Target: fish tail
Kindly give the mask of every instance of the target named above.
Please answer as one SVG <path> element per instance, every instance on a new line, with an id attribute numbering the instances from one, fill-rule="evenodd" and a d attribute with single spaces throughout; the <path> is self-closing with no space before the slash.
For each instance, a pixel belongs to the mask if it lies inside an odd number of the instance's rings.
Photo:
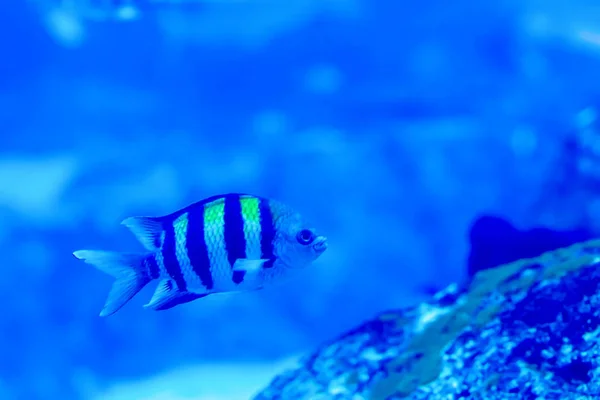
<path id="1" fill-rule="evenodd" d="M 108 316 L 113 314 L 121 308 L 132 298 L 146 285 L 152 280 L 148 267 L 148 260 L 151 255 L 150 253 L 122 253 L 109 251 L 89 250 L 79 250 L 72 253 L 75 257 L 114 277 L 115 279 L 104 306 L 99 316 Z"/>

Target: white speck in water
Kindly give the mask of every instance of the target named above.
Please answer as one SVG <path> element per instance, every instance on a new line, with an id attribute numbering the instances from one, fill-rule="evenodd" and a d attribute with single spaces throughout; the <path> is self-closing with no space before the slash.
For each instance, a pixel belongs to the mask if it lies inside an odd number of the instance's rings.
<path id="1" fill-rule="evenodd" d="M 85 34 L 84 28 L 81 20 L 77 16 L 76 14 L 62 9 L 56 9 L 49 12 L 46 17 L 46 21 L 50 34 L 63 46 L 72 48 L 77 47 L 83 42 Z"/>
<path id="2" fill-rule="evenodd" d="M 581 128 L 585 128 L 593 124 L 597 119 L 597 111 L 593 108 L 589 107 L 582 110 L 576 115 L 575 120 L 577 127 Z"/>
<path id="3" fill-rule="evenodd" d="M 305 77 L 305 87 L 311 92 L 318 94 L 335 94 L 339 89 L 342 82 L 342 75 L 337 67 L 329 65 L 316 65 L 308 70 Z"/>
<path id="4" fill-rule="evenodd" d="M 117 18 L 121 20 L 126 21 L 134 20 L 139 18 L 140 14 L 138 9 L 130 5 L 125 5 L 127 6 L 120 7 L 117 11 Z"/>
<path id="5" fill-rule="evenodd" d="M 284 113 L 269 110 L 256 114 L 253 120 L 253 129 L 260 138 L 272 138 L 277 137 L 284 133 L 287 129 L 288 122 Z"/>
<path id="6" fill-rule="evenodd" d="M 532 155 L 535 151 L 538 145 L 538 139 L 537 135 L 531 128 L 527 127 L 519 127 L 513 131 L 510 139 L 510 143 L 513 151 L 515 155 L 520 156 L 528 156 Z"/>

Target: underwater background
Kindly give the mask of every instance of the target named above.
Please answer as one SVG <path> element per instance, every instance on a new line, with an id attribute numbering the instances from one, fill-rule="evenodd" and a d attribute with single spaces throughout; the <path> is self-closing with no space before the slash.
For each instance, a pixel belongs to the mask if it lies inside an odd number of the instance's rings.
<path id="1" fill-rule="evenodd" d="M 600 85 L 600 5 L 590 1 L 519 1 L 267 0 L 127 1 L 91 0 L 32 0 L 5 2 L 0 13 L 0 243 L 3 278 L 0 282 L 0 399 L 215 400 L 249 399 L 306 353 L 382 311 L 415 305 L 449 284 L 468 280 L 470 256 L 477 242 L 470 233 L 474 222 L 483 215 L 496 215 L 522 231 L 539 228 L 593 237 L 600 230 L 600 136 L 597 114 Z M 261 291 L 212 296 L 159 313 L 142 309 L 154 290 L 148 287 L 113 317 L 98 316 L 113 278 L 77 261 L 71 252 L 84 247 L 136 252 L 141 246 L 119 222 L 131 215 L 164 215 L 205 197 L 228 192 L 247 192 L 284 201 L 298 210 L 329 238 L 329 249 L 298 278 Z M 486 255 L 513 239 L 493 237 L 479 251 Z"/>

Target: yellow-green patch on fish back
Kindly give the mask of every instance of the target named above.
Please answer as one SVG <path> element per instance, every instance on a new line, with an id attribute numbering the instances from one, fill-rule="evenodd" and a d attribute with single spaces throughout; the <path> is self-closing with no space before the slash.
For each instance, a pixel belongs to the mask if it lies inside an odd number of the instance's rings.
<path id="1" fill-rule="evenodd" d="M 259 259 L 261 256 L 261 234 L 262 230 L 260 216 L 260 201 L 258 198 L 250 196 L 240 197 L 242 219 L 244 224 L 244 237 L 246 244 L 246 258 L 251 259 Z"/>
<path id="2" fill-rule="evenodd" d="M 204 213 L 204 239 L 206 244 L 209 263 L 209 267 L 210 273 L 214 282 L 218 287 L 218 282 L 223 281 L 226 277 L 230 275 L 230 267 L 228 261 L 228 256 L 225 241 L 225 198 L 219 198 L 204 205 L 203 211 Z"/>

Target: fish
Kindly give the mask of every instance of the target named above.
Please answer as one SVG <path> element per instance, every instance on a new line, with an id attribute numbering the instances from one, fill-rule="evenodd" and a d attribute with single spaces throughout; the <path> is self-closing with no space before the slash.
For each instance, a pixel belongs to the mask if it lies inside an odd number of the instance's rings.
<path id="1" fill-rule="evenodd" d="M 329 247 L 327 238 L 308 225 L 301 215 L 289 206 L 276 200 L 244 193 L 227 193 L 206 198 L 167 215 L 157 217 L 135 216 L 124 219 L 121 224 L 128 228 L 145 249 L 139 252 L 122 252 L 98 250 L 79 250 L 72 252 L 75 257 L 115 278 L 99 316 L 106 317 L 117 312 L 151 281 L 159 281 L 155 291 L 145 308 L 161 311 L 217 293 L 253 291 L 283 280 L 312 264 Z"/>

